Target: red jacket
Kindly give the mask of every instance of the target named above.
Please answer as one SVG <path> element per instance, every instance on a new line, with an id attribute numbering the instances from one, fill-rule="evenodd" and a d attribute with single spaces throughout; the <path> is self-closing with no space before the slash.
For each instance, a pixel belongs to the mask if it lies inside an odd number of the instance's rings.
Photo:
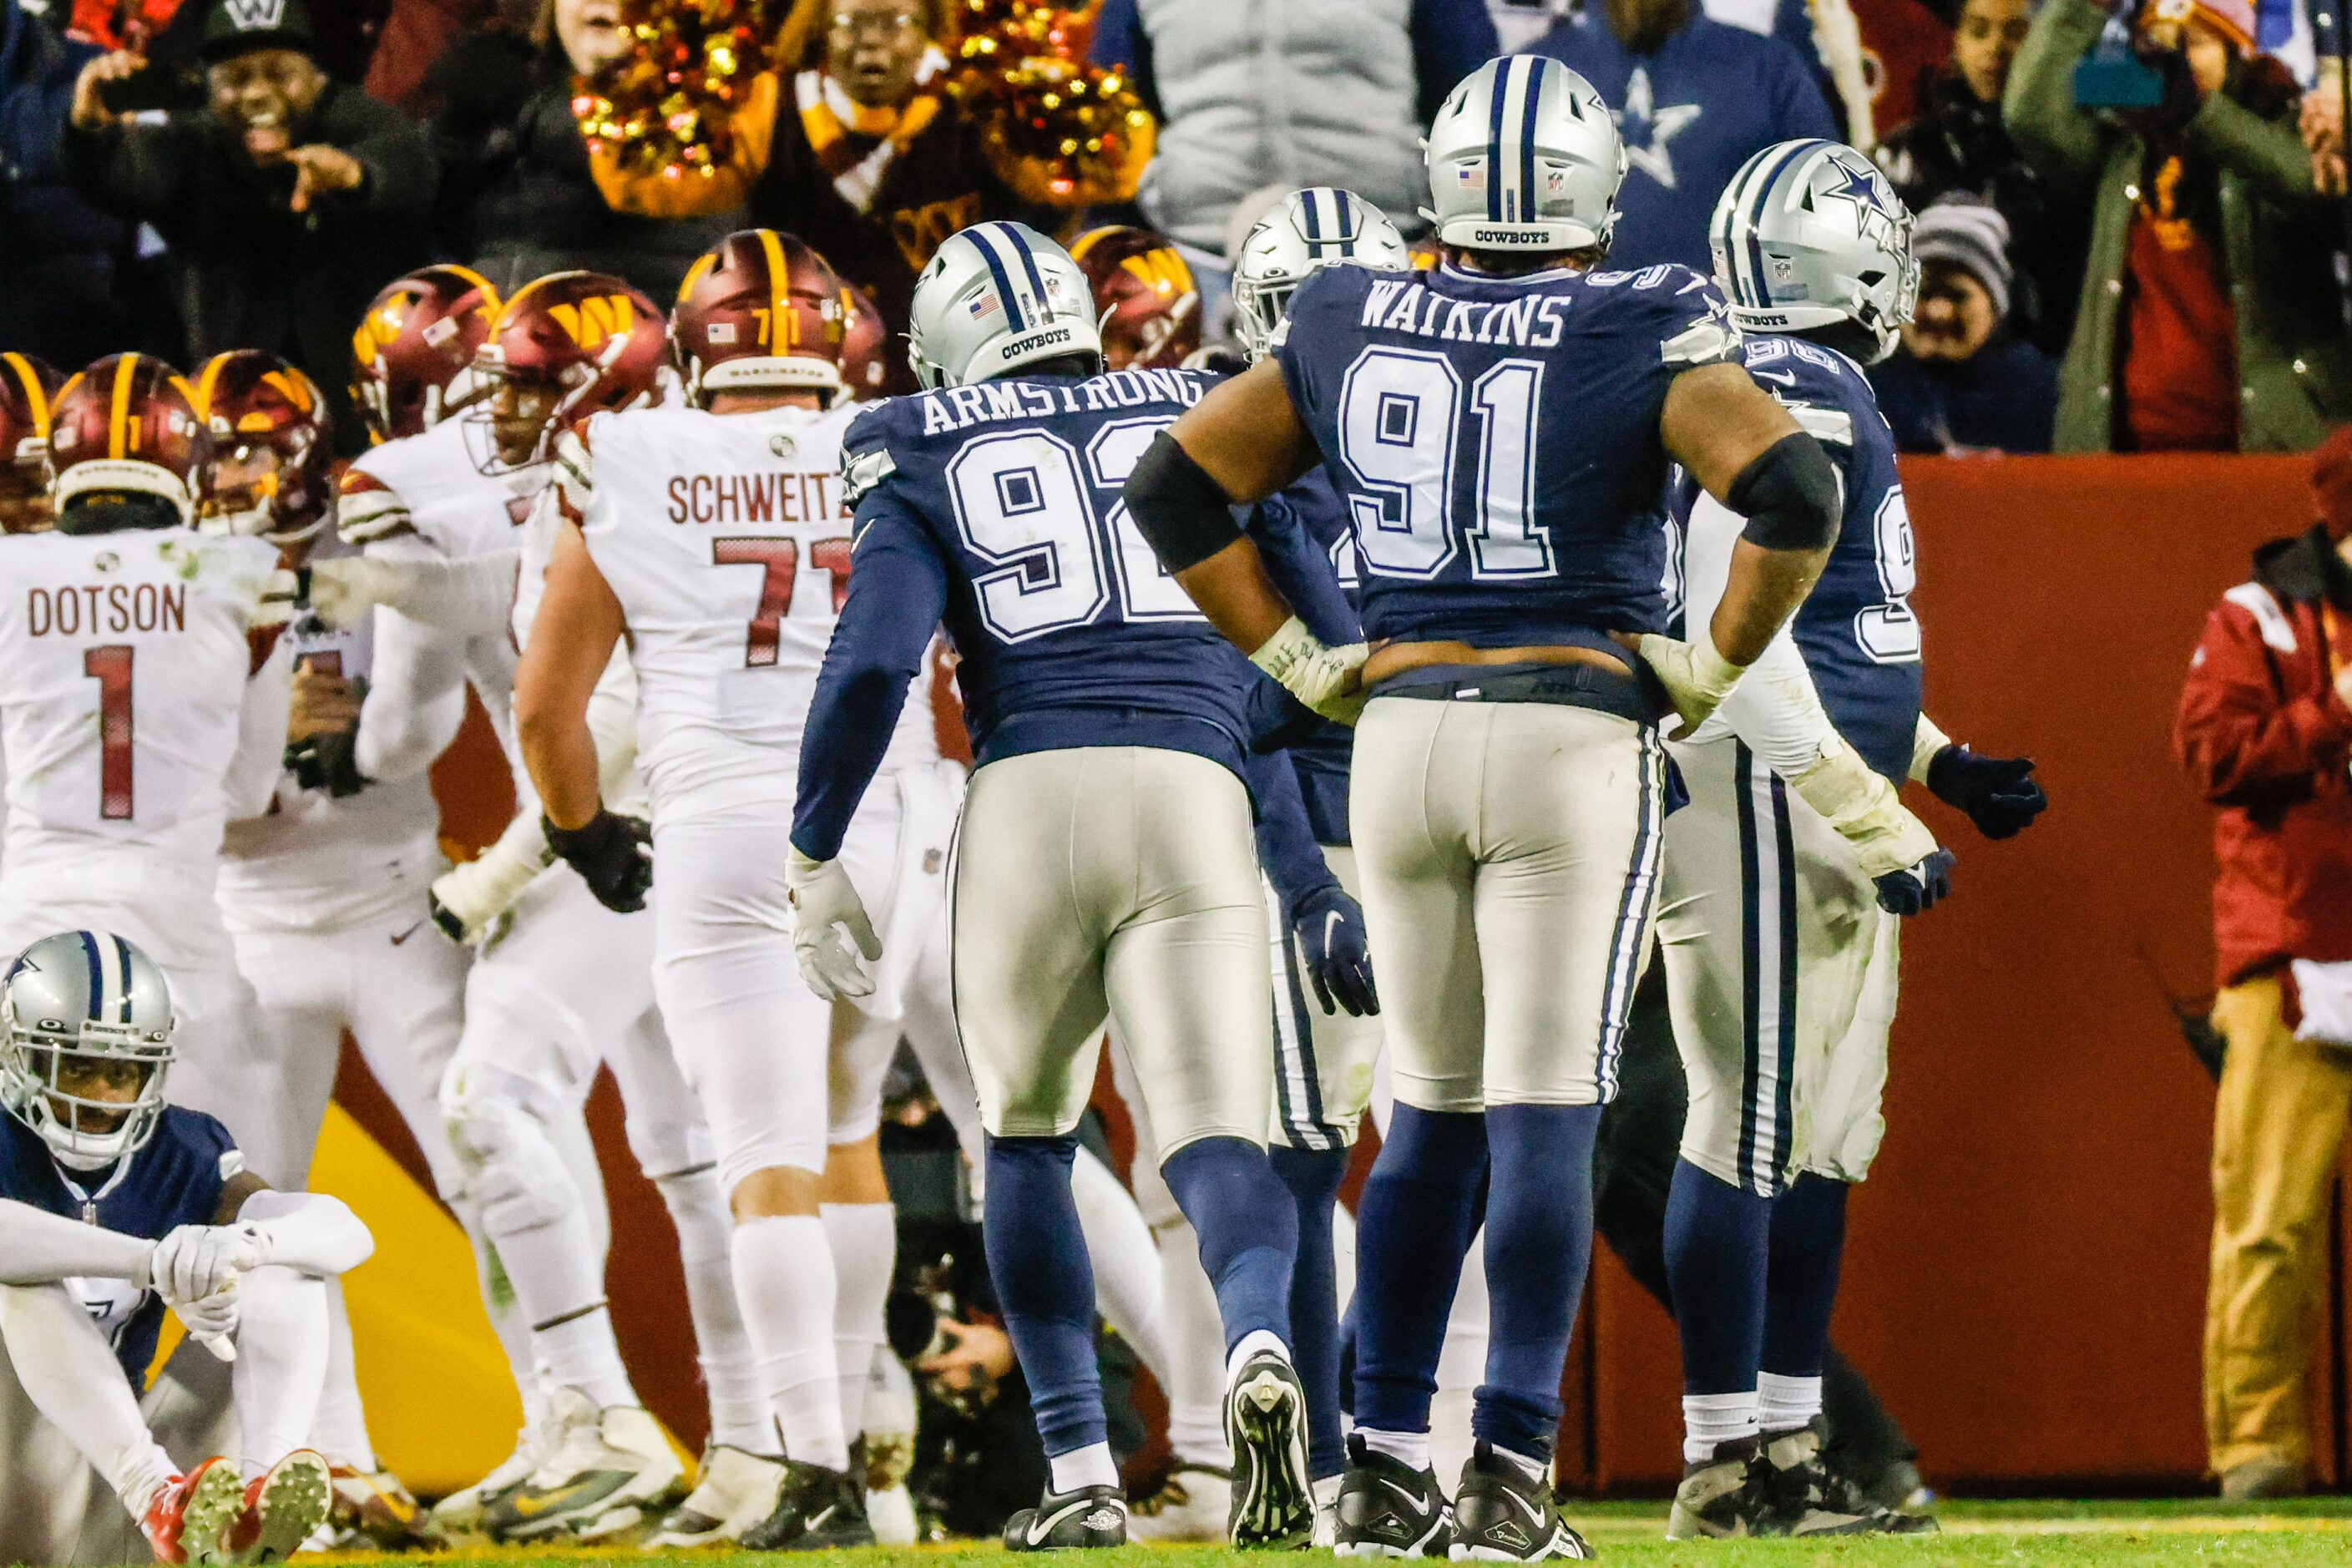
<path id="1" fill-rule="evenodd" d="M 2352 961 L 2352 712 L 2335 693 L 2326 605 L 2352 628 L 2352 574 L 2320 527 L 2269 544 L 2255 552 L 2253 579 L 2229 591 L 2209 616 L 2182 692 L 2174 735 L 2175 752 L 2216 811 L 2214 916 L 2218 984 L 2225 987 L 2282 966 L 2290 959 Z M 2345 658 L 2352 660 L 2352 631 L 2341 631 Z"/>

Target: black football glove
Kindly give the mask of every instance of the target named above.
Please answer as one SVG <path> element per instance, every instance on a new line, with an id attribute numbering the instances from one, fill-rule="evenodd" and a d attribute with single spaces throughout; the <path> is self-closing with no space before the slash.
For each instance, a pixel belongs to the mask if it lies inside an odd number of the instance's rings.
<path id="1" fill-rule="evenodd" d="M 303 789 L 324 791 L 335 798 L 350 797 L 362 791 L 370 782 L 359 770 L 356 762 L 357 726 L 347 729 L 322 731 L 287 745 L 282 762 Z"/>
<path id="2" fill-rule="evenodd" d="M 1307 968 L 1318 999 L 1327 1016 L 1342 1010 L 1353 1016 L 1377 1016 L 1380 1010 L 1369 953 L 1368 938 L 1363 913 L 1356 900 L 1335 883 L 1302 897 L 1290 911 L 1290 925 L 1306 956 Z"/>
<path id="3" fill-rule="evenodd" d="M 1909 917 L 1924 912 L 1950 894 L 1950 871 L 1956 858 L 1950 850 L 1939 848 L 1910 867 L 1874 878 L 1877 902 L 1884 910 L 1899 917 Z"/>
<path id="4" fill-rule="evenodd" d="M 2048 805 L 2046 795 L 2032 776 L 2035 765 L 2030 758 L 2003 758 L 1986 756 L 1958 743 L 1944 746 L 1930 762 L 1926 784 L 1936 797 L 1966 814 L 1984 837 L 1998 840 L 2013 837 L 2031 825 Z"/>
<path id="5" fill-rule="evenodd" d="M 642 910 L 654 878 L 649 825 L 642 819 L 602 810 L 580 829 L 565 830 L 543 817 L 542 824 L 549 848 L 575 869 L 601 903 L 618 913 Z"/>

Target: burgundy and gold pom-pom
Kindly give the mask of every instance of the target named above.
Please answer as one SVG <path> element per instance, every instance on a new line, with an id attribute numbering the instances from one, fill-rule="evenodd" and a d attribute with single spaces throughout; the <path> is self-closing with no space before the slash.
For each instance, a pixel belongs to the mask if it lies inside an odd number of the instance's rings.
<path id="1" fill-rule="evenodd" d="M 983 146 L 998 176 L 1025 201 L 1070 208 L 1131 199 L 1153 150 L 1157 125 L 1120 71 L 1086 64 L 1083 54 L 1093 7 L 1066 8 L 1024 0 L 962 0 L 959 13 L 961 33 L 949 89 L 981 130 Z"/>
<path id="2" fill-rule="evenodd" d="M 755 77 L 768 66 L 780 0 L 621 0 L 619 25 L 632 43 L 626 55 L 595 78 L 578 79 L 571 107 L 583 136 L 597 151 L 612 154 L 625 174 L 681 178 L 723 168 L 732 152 L 733 118 L 742 106 Z"/>

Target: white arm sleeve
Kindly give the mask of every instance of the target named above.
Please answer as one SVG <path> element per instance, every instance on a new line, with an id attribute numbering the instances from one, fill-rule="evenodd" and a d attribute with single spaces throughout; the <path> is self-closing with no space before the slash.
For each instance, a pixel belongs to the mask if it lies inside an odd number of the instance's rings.
<path id="1" fill-rule="evenodd" d="M 371 682 L 362 710 L 354 758 L 359 771 L 366 778 L 389 781 L 410 777 L 430 767 L 454 738 L 464 718 L 467 676 L 464 642 L 450 633 L 415 621 L 397 611 L 379 607 L 374 615 Z"/>
<path id="2" fill-rule="evenodd" d="M 1784 779 L 1811 767 L 1836 742 L 1836 732 L 1822 706 L 1789 628 L 1785 624 L 1694 740 L 1705 740 L 1733 732 Z M 1685 535 L 1685 633 L 1705 630 L 1726 588 L 1731 557 L 1747 521 L 1703 492 L 1692 507 Z"/>
<path id="3" fill-rule="evenodd" d="M 1949 736 L 1940 730 L 1923 710 L 1918 716 L 1915 728 L 1914 751 L 1908 776 L 1912 781 L 1923 784 L 1927 782 L 1930 767 L 1937 756 L 1952 742 Z"/>
<path id="4" fill-rule="evenodd" d="M 341 1200 L 327 1194 L 267 1189 L 250 1194 L 240 1208 L 236 1226 L 256 1242 L 263 1262 L 320 1277 L 339 1275 L 367 1260 L 375 1247 L 369 1229 Z"/>
<path id="5" fill-rule="evenodd" d="M 468 637 L 506 636 L 512 610 L 520 553 L 516 550 L 503 550 L 453 559 L 443 556 L 418 539 L 400 538 L 370 544 L 366 559 L 390 569 L 377 574 L 369 593 L 378 604 L 394 608 L 420 622 Z"/>
<path id="6" fill-rule="evenodd" d="M 291 645 L 279 637 L 261 668 L 248 678 L 240 702 L 237 744 L 223 787 L 227 818 L 236 822 L 262 815 L 268 807 L 284 770 L 290 708 L 292 670 Z"/>
<path id="7" fill-rule="evenodd" d="M 24 1203 L 0 1198 L 0 1285 L 19 1286 L 56 1282 L 76 1278 L 118 1279 L 143 1286 L 148 1283 L 148 1263 L 154 1243 L 58 1215 Z"/>

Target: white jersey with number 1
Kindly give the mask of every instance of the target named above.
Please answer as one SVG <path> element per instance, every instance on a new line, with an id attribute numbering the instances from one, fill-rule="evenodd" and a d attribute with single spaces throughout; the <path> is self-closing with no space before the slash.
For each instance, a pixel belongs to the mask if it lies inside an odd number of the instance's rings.
<path id="1" fill-rule="evenodd" d="M 74 535 L 49 533 L 7 540 L 0 549 L 0 744 L 8 759 L 6 851 L 0 884 L 0 931 L 41 925 L 28 939 L 86 922 L 128 936 L 167 967 L 226 967 L 227 944 L 213 899 L 217 859 L 243 758 L 250 758 L 256 795 L 277 775 L 288 710 L 284 662 L 257 677 L 251 629 L 278 559 L 276 548 L 253 538 L 205 538 L 184 529 Z"/>
<path id="2" fill-rule="evenodd" d="M 623 605 L 639 684 L 639 748 L 657 811 L 672 816 L 779 802 L 789 814 L 803 728 L 849 579 L 851 521 L 839 483 L 840 441 L 856 408 L 847 404 L 829 412 L 791 407 L 723 416 L 678 407 L 597 416 L 559 448 L 559 475 L 599 570 Z M 885 771 L 940 755 L 920 677 L 883 763 Z"/>

